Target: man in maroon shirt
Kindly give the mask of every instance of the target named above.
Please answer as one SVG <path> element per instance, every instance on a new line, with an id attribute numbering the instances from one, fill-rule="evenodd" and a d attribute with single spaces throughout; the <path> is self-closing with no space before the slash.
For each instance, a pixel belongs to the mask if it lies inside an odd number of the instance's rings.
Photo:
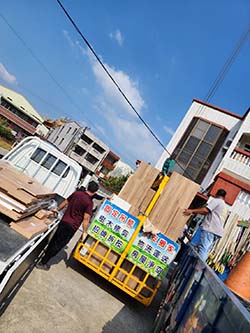
<path id="1" fill-rule="evenodd" d="M 41 260 L 36 266 L 36 267 L 40 269 L 49 270 L 50 266 L 47 264 L 49 260 L 59 252 L 71 239 L 82 223 L 83 235 L 86 234 L 88 227 L 93 208 L 93 202 L 91 197 L 96 193 L 99 187 L 97 183 L 92 181 L 88 184 L 87 191 L 83 192 L 81 191 L 77 191 L 72 194 L 58 206 L 58 211 L 62 210 L 63 208 L 67 206 L 63 216 L 60 222 L 57 230 L 51 240 L 46 250 L 44 255 Z"/>

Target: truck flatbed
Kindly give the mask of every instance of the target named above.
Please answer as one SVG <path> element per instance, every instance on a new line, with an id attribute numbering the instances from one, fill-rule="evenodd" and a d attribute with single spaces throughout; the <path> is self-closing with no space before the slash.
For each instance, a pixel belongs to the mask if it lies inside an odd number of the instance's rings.
<path id="1" fill-rule="evenodd" d="M 21 248 L 27 243 L 27 239 L 23 236 L 18 233 L 14 230 L 9 227 L 8 223 L 6 223 L 0 216 L 0 261 L 6 262 L 6 261 L 11 257 Z"/>

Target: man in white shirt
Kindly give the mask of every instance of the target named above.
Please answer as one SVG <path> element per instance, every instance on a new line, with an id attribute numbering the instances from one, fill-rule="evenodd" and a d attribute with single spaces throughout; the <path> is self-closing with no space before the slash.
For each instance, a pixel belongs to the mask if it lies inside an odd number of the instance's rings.
<path id="1" fill-rule="evenodd" d="M 212 198 L 205 207 L 194 209 L 184 209 L 184 215 L 198 214 L 205 215 L 205 218 L 202 224 L 201 229 L 201 233 L 200 238 L 197 245 L 198 252 L 201 257 L 205 262 L 214 244 L 217 239 L 223 236 L 224 224 L 226 218 L 228 213 L 225 202 L 226 191 L 220 188 L 216 193 L 215 198 Z"/>

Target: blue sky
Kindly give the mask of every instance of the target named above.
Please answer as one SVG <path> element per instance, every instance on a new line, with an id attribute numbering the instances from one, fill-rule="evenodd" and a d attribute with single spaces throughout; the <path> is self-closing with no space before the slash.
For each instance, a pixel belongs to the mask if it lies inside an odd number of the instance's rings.
<path id="1" fill-rule="evenodd" d="M 249 22 L 250 4 L 248 0 L 175 1 L 161 0 L 156 1 L 138 0 L 117 1 L 62 0 L 62 2 L 112 74 L 139 112 L 163 143 L 167 144 L 190 105 L 193 98 L 203 99 L 233 48 Z M 154 164 L 162 153 L 162 148 L 147 131 L 123 100 L 99 65 L 91 55 L 57 4 L 55 0 L 10 0 L 1 2 L 0 12 L 22 38 L 28 48 L 39 58 L 63 89 L 59 88 L 44 69 L 34 58 L 0 16 L 0 83 L 23 94 L 42 115 L 53 119 L 65 116 L 87 126 L 117 154 L 133 167 L 136 159 L 141 159 Z M 250 39 L 245 44 L 226 77 L 210 103 L 240 114 L 244 113 L 249 106 L 250 68 Z"/>

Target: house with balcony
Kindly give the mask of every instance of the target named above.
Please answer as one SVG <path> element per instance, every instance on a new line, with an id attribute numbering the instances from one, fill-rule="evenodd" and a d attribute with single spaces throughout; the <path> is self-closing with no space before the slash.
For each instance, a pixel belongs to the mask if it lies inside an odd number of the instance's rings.
<path id="1" fill-rule="evenodd" d="M 19 140 L 26 136 L 33 135 L 37 134 L 43 136 L 47 136 L 48 130 L 43 124 L 44 120 L 28 101 L 25 97 L 18 93 L 1 85 L 0 86 L 0 117 L 5 124 L 10 128 L 14 136 Z"/>
<path id="2" fill-rule="evenodd" d="M 238 214 L 240 218 L 250 218 L 250 120 L 249 109 L 242 115 L 224 109 L 204 102 L 197 99 L 194 99 L 190 107 L 166 148 L 169 153 L 164 152 L 158 161 L 156 166 L 160 170 L 166 158 L 170 156 L 175 159 L 176 162 L 174 170 L 200 184 L 200 194 L 201 198 L 205 194 L 214 195 L 219 188 L 223 188 L 227 191 L 226 202 L 231 213 Z"/>
<path id="3" fill-rule="evenodd" d="M 67 122 L 60 126 L 51 130 L 48 136 L 48 140 L 55 145 L 63 152 L 79 163 L 83 167 L 83 172 L 82 177 L 89 173 L 95 173 L 102 162 L 105 158 L 109 152 L 108 146 L 106 145 L 91 132 L 89 128 L 85 127 L 86 128 L 81 127 L 78 123 L 74 122 Z"/>
<path id="4" fill-rule="evenodd" d="M 115 168 L 117 164 L 120 159 L 116 154 L 111 151 L 108 152 L 108 153 L 101 163 L 99 168 L 98 169 L 97 174 L 101 177 L 105 178 L 108 177 L 109 173 L 113 171 Z"/>

